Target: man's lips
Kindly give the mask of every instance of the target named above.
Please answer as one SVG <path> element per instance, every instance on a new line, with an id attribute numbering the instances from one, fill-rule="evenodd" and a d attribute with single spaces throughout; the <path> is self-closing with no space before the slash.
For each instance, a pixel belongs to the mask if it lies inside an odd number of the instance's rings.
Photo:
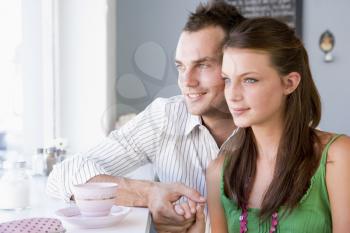
<path id="1" fill-rule="evenodd" d="M 196 97 L 206 94 L 204 93 L 191 93 L 187 94 L 189 97 Z"/>
<path id="2" fill-rule="evenodd" d="M 187 93 L 185 94 L 188 98 L 193 99 L 198 99 L 207 93 L 205 92 L 197 92 L 195 93 Z"/>

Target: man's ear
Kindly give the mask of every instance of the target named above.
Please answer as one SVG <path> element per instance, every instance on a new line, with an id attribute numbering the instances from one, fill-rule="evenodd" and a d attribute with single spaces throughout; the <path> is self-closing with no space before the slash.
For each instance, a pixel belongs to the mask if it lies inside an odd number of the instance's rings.
<path id="1" fill-rule="evenodd" d="M 287 95 L 291 94 L 298 86 L 300 82 L 301 78 L 300 74 L 297 72 L 292 72 L 282 78 L 283 83 L 284 87 L 284 94 Z"/>

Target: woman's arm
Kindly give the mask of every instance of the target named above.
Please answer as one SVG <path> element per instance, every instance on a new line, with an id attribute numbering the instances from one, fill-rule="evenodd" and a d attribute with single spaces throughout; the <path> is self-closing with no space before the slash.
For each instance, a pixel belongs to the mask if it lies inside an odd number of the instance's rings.
<path id="1" fill-rule="evenodd" d="M 329 150 L 327 162 L 326 173 L 326 181 L 329 198 L 331 206 L 333 233 L 344 233 L 349 232 L 350 220 L 350 138 L 342 136 L 334 142 L 331 146 Z"/>
<path id="2" fill-rule="evenodd" d="M 207 193 L 208 191 L 207 198 L 211 228 L 211 232 L 220 233 L 228 233 L 227 227 L 226 216 L 225 218 L 224 210 L 221 204 L 220 197 L 220 187 L 221 171 L 223 164 L 224 160 L 224 156 L 220 156 L 219 158 L 215 160 L 210 163 L 207 169 L 206 175 Z"/>

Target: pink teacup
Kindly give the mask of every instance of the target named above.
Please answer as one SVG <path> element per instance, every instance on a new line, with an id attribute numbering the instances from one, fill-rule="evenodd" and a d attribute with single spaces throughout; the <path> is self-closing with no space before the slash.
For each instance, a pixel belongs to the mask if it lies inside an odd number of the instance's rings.
<path id="1" fill-rule="evenodd" d="M 105 182 L 103 183 L 90 183 L 75 185 L 73 187 L 73 192 L 76 203 L 80 211 L 83 216 L 93 217 L 100 216 L 105 216 L 109 214 L 112 207 L 115 201 L 117 189 L 118 184 L 110 182 Z"/>

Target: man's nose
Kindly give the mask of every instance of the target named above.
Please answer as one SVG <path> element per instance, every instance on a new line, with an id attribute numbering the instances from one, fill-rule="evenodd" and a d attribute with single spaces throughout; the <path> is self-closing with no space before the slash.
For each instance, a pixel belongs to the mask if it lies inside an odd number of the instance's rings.
<path id="1" fill-rule="evenodd" d="M 189 69 L 190 70 L 187 70 L 181 74 L 180 75 L 180 80 L 183 86 L 194 87 L 192 86 L 197 86 L 199 82 L 198 83 L 198 78 L 195 72 L 194 71 Z"/>

